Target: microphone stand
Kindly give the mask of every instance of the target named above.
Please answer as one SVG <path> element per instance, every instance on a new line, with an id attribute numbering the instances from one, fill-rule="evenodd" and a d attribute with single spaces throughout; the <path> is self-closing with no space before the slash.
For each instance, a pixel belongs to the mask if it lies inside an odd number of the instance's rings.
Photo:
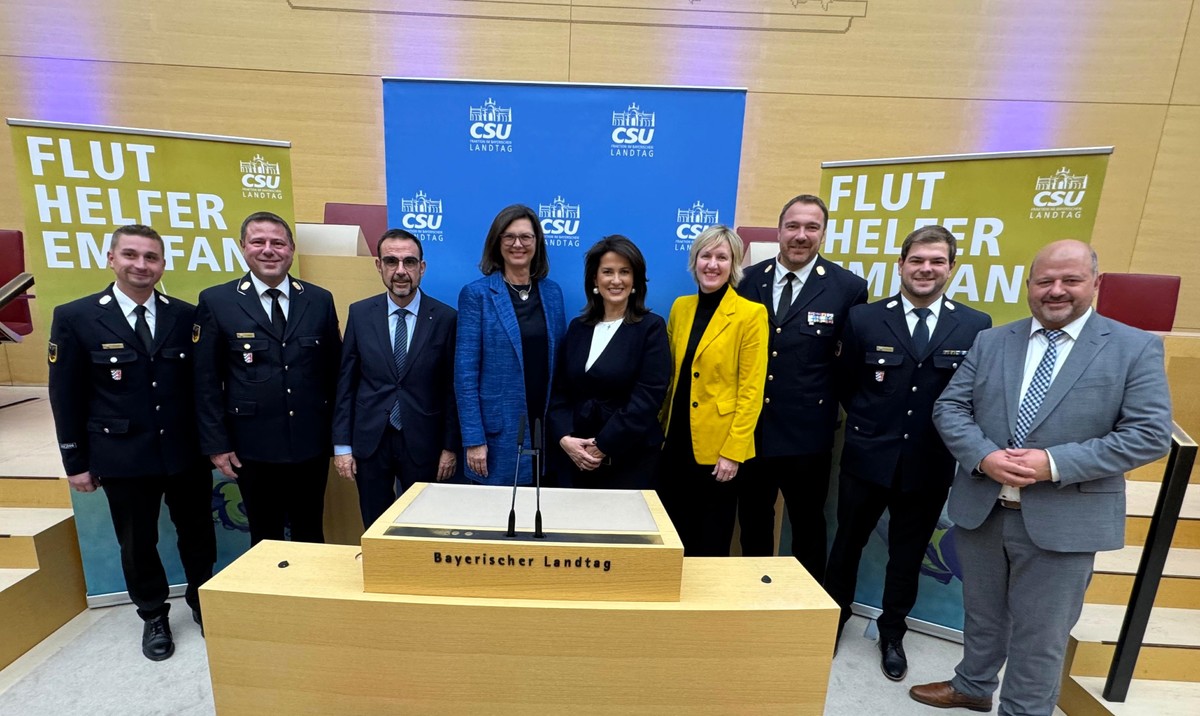
<path id="1" fill-rule="evenodd" d="M 534 420 L 534 432 L 531 437 L 533 449 L 529 451 L 532 455 L 535 480 L 536 509 L 535 516 L 535 529 L 533 537 L 539 539 L 545 539 L 542 522 L 542 514 L 540 508 L 540 489 L 541 463 L 544 438 L 542 422 L 540 418 Z"/>
<path id="2" fill-rule="evenodd" d="M 523 443 L 526 426 L 526 416 L 522 413 L 519 427 L 517 445 L 518 451 L 513 483 L 512 504 L 508 520 L 508 527 L 505 537 L 517 537 L 516 526 L 516 518 L 515 505 L 517 494 L 517 485 L 519 478 L 520 456 L 523 451 Z"/>

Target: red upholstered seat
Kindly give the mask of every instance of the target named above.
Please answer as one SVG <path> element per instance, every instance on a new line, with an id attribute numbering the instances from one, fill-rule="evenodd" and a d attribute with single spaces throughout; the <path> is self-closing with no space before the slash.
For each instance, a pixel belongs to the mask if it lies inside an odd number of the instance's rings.
<path id="1" fill-rule="evenodd" d="M 0 285 L 3 285 L 25 271 L 23 237 L 20 231 L 5 229 L 0 229 Z M 33 330 L 29 301 L 33 296 L 25 293 L 0 310 L 0 322 L 19 335 L 29 335 Z"/>
<path id="2" fill-rule="evenodd" d="M 1177 307 L 1181 281 L 1180 276 L 1122 273 L 1105 273 L 1100 275 L 1096 309 L 1098 313 L 1131 326 L 1145 330 L 1165 332 L 1172 330 Z"/>
<path id="3" fill-rule="evenodd" d="M 778 229 L 775 227 L 753 227 L 744 226 L 736 228 L 736 233 L 742 238 L 743 242 L 747 244 L 755 242 L 765 242 L 772 243 L 778 241 Z"/>

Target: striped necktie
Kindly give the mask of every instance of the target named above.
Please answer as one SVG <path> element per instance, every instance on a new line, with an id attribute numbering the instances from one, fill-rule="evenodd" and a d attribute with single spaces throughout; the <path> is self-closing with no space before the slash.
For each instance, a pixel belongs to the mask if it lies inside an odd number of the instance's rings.
<path id="1" fill-rule="evenodd" d="M 400 308 L 392 313 L 396 318 L 396 323 L 393 353 L 398 383 L 405 370 L 407 359 L 407 332 L 406 315 L 410 312 L 405 308 Z M 402 428 L 399 399 L 396 400 L 389 414 L 389 422 L 397 431 Z"/>

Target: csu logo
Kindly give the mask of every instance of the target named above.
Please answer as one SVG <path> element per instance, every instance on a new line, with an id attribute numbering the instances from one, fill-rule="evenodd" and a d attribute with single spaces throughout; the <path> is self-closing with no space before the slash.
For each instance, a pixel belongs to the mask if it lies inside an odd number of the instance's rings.
<path id="1" fill-rule="evenodd" d="M 488 98 L 482 105 L 469 107 L 469 115 L 470 121 L 469 132 L 472 151 L 498 151 L 511 152 L 511 136 L 513 124 L 512 109 L 498 106 L 492 98 Z"/>
<path id="2" fill-rule="evenodd" d="M 612 112 L 612 123 L 610 156 L 652 157 L 656 121 L 654 112 L 645 111 L 634 102 L 629 105 L 625 110 Z"/>
<path id="3" fill-rule="evenodd" d="M 401 199 L 401 226 L 411 231 L 423 241 L 443 241 L 444 237 L 440 228 L 443 220 L 441 200 L 430 199 L 423 190 L 419 190 L 414 197 L 407 199 Z"/>
<path id="4" fill-rule="evenodd" d="M 678 209 L 676 213 L 676 221 L 677 225 L 675 246 L 676 250 L 690 251 L 692 241 L 709 226 L 719 223 L 719 211 L 714 209 L 707 209 L 702 201 L 697 200 L 692 206 L 686 209 Z"/>
<path id="5" fill-rule="evenodd" d="M 252 198 L 282 198 L 280 171 L 280 164 L 268 162 L 261 154 L 256 154 L 250 161 L 240 161 L 241 183 L 243 190 L 243 197 Z"/>
<path id="6" fill-rule="evenodd" d="M 580 228 L 581 213 L 580 204 L 568 204 L 560 194 L 550 204 L 539 204 L 538 209 L 539 220 L 549 245 L 560 246 L 578 246 L 578 236 Z"/>
<path id="7" fill-rule="evenodd" d="M 1086 194 L 1088 175 L 1074 175 L 1064 166 L 1052 175 L 1044 177 L 1037 177 L 1030 218 L 1080 218 L 1082 213 L 1079 208 Z"/>

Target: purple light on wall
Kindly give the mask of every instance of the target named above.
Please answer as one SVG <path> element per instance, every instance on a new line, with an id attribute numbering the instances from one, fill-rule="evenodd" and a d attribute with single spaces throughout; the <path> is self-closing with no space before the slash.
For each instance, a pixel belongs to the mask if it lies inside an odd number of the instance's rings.
<path id="1" fill-rule="evenodd" d="M 45 58 L 16 57 L 19 79 L 17 87 L 18 110 L 13 113 L 24 118 L 51 121 L 94 124 L 113 124 L 109 103 L 110 73 L 120 72 L 120 65 L 72 60 Z"/>
<path id="2" fill-rule="evenodd" d="M 383 68 L 382 76 L 407 77 L 452 78 L 461 76 L 457 50 L 460 46 L 461 36 L 460 31 L 465 22 L 460 18 L 434 15 L 388 15 L 376 17 L 374 50 L 376 65 Z"/>
<path id="3" fill-rule="evenodd" d="M 741 39 L 752 33 L 743 33 L 729 30 L 665 27 L 657 29 L 661 53 L 659 57 L 665 69 L 662 78 L 666 84 L 713 87 L 744 86 L 745 82 L 740 80 L 736 59 L 745 49 L 740 43 Z"/>

